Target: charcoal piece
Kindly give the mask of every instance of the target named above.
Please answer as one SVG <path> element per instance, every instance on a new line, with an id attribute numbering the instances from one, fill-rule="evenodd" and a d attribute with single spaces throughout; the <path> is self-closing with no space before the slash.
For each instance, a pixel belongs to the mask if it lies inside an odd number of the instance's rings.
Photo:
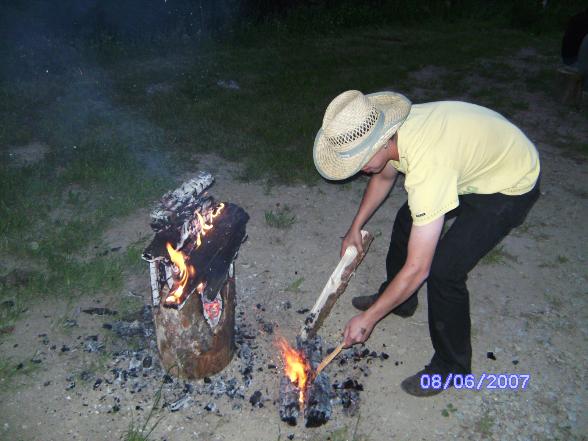
<path id="1" fill-rule="evenodd" d="M 332 412 L 331 397 L 332 397 L 329 378 L 326 372 L 321 372 L 317 377 L 311 378 L 310 382 L 306 389 L 306 393 L 304 412 L 306 427 L 317 427 L 325 423 L 330 419 Z M 323 359 L 322 340 L 319 336 L 315 336 L 303 341 L 300 337 L 297 340 L 297 346 L 304 351 L 307 359 L 310 363 L 314 373 Z"/>
<path id="2" fill-rule="evenodd" d="M 311 310 L 307 308 L 302 308 L 304 309 L 300 309 L 296 311 L 299 314 L 305 314 Z"/>
<path id="3" fill-rule="evenodd" d="M 353 416 L 356 412 L 359 407 L 360 399 L 359 392 L 352 390 L 341 390 L 337 394 L 341 402 L 343 409 L 344 414 L 348 416 Z"/>
<path id="4" fill-rule="evenodd" d="M 496 361 L 496 358 L 493 352 L 487 352 L 487 358 L 492 360 L 495 361 Z"/>
<path id="5" fill-rule="evenodd" d="M 166 374 L 163 377 L 163 383 L 168 384 L 173 383 L 173 379 L 170 375 Z"/>
<path id="6" fill-rule="evenodd" d="M 95 390 L 102 384 L 103 380 L 100 378 L 99 378 L 94 382 L 93 389 Z"/>
<path id="7" fill-rule="evenodd" d="M 348 379 L 343 382 L 341 382 L 333 384 L 333 388 L 336 389 L 350 389 L 358 391 L 363 391 L 363 385 L 357 382 L 357 380 L 353 379 Z"/>
<path id="8" fill-rule="evenodd" d="M 305 415 L 306 427 L 317 427 L 325 423 L 330 419 L 332 412 L 330 385 L 328 376 L 322 371 L 313 381 L 307 390 L 307 394 L 304 413 Z"/>
<path id="9" fill-rule="evenodd" d="M 212 403 L 208 403 L 204 408 L 206 410 L 210 412 L 214 412 L 217 408 L 216 404 L 211 402 Z"/>
<path id="10" fill-rule="evenodd" d="M 76 320 L 74 319 L 68 319 L 63 322 L 62 326 L 67 328 L 72 327 L 78 326 L 78 324 Z"/>
<path id="11" fill-rule="evenodd" d="M 152 357 L 148 355 L 148 356 L 145 357 L 142 362 L 143 369 L 148 369 L 152 367 Z"/>
<path id="12" fill-rule="evenodd" d="M 253 407 L 263 407 L 262 398 L 262 393 L 258 390 L 253 393 L 249 400 L 249 401 Z"/>
<path id="13" fill-rule="evenodd" d="M 292 426 L 296 426 L 300 408 L 299 398 L 300 390 L 284 374 L 280 380 L 280 392 L 279 413 L 281 420 Z"/>
<path id="14" fill-rule="evenodd" d="M 92 315 L 114 315 L 118 314 L 118 312 L 104 307 L 94 307 L 82 310 L 84 313 Z"/>
<path id="15" fill-rule="evenodd" d="M 385 360 L 389 358 L 389 355 L 386 353 L 385 352 L 381 352 L 380 357 L 381 359 Z"/>

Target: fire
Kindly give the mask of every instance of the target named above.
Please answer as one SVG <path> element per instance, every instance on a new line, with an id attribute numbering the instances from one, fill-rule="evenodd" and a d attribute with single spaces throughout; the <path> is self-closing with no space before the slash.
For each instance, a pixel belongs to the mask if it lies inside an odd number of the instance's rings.
<path id="1" fill-rule="evenodd" d="M 175 283 L 170 295 L 166 298 L 165 302 L 169 304 L 177 304 L 181 303 L 186 288 L 190 279 L 195 276 L 196 270 L 193 266 L 186 263 L 187 257 L 180 251 L 176 250 L 171 243 L 167 243 L 166 246 L 170 259 L 174 265 L 173 268 Z M 223 210 L 225 204 L 221 203 L 214 209 L 208 210 L 204 215 L 197 211 L 195 213 L 194 225 L 196 228 L 195 237 L 196 249 L 200 247 L 202 243 L 202 238 L 207 232 L 213 228 L 212 222 Z M 205 283 L 201 282 L 196 288 L 199 294 L 204 293 Z"/>
<path id="2" fill-rule="evenodd" d="M 196 269 L 185 261 L 189 258 L 180 251 L 176 250 L 170 242 L 166 244 L 167 251 L 172 262 L 174 264 L 173 268 L 175 283 L 170 295 L 164 300 L 167 303 L 179 304 L 182 300 L 186 288 L 190 279 L 196 275 Z M 207 211 L 204 215 L 198 211 L 194 212 L 194 224 L 195 228 L 194 239 L 196 243 L 196 248 L 199 248 L 202 243 L 202 237 L 213 228 L 212 221 L 215 218 L 221 213 L 225 205 L 222 202 L 213 209 Z M 195 288 L 201 296 L 207 284 L 202 282 Z"/>
<path id="3" fill-rule="evenodd" d="M 212 221 L 215 218 L 221 213 L 224 207 L 224 203 L 221 203 L 213 210 L 208 211 L 204 217 L 199 211 L 195 211 L 196 220 L 195 218 L 194 223 L 197 231 L 196 234 L 196 248 L 200 247 L 202 243 L 202 236 L 205 236 L 207 231 L 213 228 Z"/>
<path id="4" fill-rule="evenodd" d="M 281 351 L 284 362 L 284 368 L 286 376 L 300 389 L 299 401 L 302 407 L 304 403 L 304 393 L 308 378 L 308 374 L 311 370 L 309 363 L 301 352 L 297 351 L 289 345 L 285 339 L 279 337 L 277 343 Z"/>
<path id="5" fill-rule="evenodd" d="M 195 270 L 193 266 L 186 264 L 186 256 L 180 251 L 175 250 L 171 243 L 167 243 L 166 247 L 171 260 L 179 272 L 178 282 L 166 299 L 166 303 L 179 303 L 185 288 L 188 282 L 190 277 L 195 275 Z"/>

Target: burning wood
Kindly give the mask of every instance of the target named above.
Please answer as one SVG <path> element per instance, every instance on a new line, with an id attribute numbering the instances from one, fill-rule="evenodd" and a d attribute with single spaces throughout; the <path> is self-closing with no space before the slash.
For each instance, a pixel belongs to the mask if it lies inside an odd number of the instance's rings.
<path id="1" fill-rule="evenodd" d="M 312 309 L 306 318 L 297 341 L 297 349 L 291 348 L 285 340 L 280 340 L 279 344 L 284 362 L 285 374 L 281 379 L 280 386 L 280 416 L 282 420 L 294 426 L 300 413 L 304 411 L 305 423 L 307 427 L 314 427 L 322 425 L 330 419 L 332 408 L 331 401 L 332 395 L 328 376 L 321 370 L 343 348 L 340 344 L 323 363 L 321 340 L 316 333 L 340 296 L 346 288 L 355 271 L 363 259 L 373 239 L 372 235 L 366 231 L 361 231 L 363 251 L 360 255 L 355 247 L 348 247 L 328 281 Z"/>
<path id="2" fill-rule="evenodd" d="M 280 407 L 279 411 L 281 419 L 291 425 L 296 425 L 299 414 L 303 411 L 306 427 L 314 427 L 322 425 L 329 420 L 332 412 L 330 384 L 328 376 L 323 371 L 317 375 L 316 371 L 322 359 L 322 347 L 321 340 L 319 336 L 305 341 L 298 339 L 297 344 L 297 349 L 292 348 L 284 339 L 278 341 L 284 363 L 284 375 L 280 382 Z"/>
<path id="3" fill-rule="evenodd" d="M 218 372 L 226 366 L 232 357 L 234 349 L 233 335 L 234 331 L 235 284 L 233 262 L 245 237 L 245 227 L 249 217 L 242 208 L 230 203 L 218 203 L 205 192 L 214 181 L 209 173 L 200 173 L 197 177 L 183 184 L 177 189 L 166 194 L 152 213 L 151 225 L 156 235 L 143 254 L 143 258 L 149 262 L 157 341 L 162 363 L 165 368 L 180 376 L 191 378 L 202 377 Z"/>

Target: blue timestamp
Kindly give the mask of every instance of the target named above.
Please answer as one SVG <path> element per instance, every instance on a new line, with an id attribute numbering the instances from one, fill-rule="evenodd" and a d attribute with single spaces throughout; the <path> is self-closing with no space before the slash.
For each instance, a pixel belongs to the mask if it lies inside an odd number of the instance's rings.
<path id="1" fill-rule="evenodd" d="M 479 390 L 484 389 L 508 389 L 512 390 L 521 389 L 526 389 L 529 383 L 531 374 L 506 374 L 483 373 L 478 376 L 471 374 L 466 375 L 449 373 L 444 377 L 439 374 L 423 374 L 420 378 L 420 385 L 422 389 L 426 389 L 445 390 L 450 387 L 457 389 Z"/>

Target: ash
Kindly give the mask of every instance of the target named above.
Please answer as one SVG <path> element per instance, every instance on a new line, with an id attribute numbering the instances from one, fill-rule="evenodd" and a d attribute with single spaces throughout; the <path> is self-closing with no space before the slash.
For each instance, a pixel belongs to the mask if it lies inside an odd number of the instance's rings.
<path id="1" fill-rule="evenodd" d="M 213 377 L 196 380 L 178 379 L 168 374 L 161 366 L 157 349 L 151 306 L 146 306 L 132 314 L 122 315 L 110 310 L 107 314 L 100 314 L 93 310 L 83 311 L 98 326 L 102 325 L 101 332 L 77 336 L 77 346 L 50 342 L 46 334 L 38 335 L 43 344 L 54 351 L 69 354 L 81 352 L 105 364 L 103 369 L 82 372 L 73 370 L 64 377 L 63 388 L 68 391 L 74 391 L 85 401 L 98 394 L 102 409 L 105 405 L 109 413 L 117 413 L 123 407 L 148 412 L 154 402 L 154 397 L 160 396 L 159 406 L 170 412 L 186 412 L 186 418 L 207 413 L 221 415 L 243 410 L 254 411 L 270 406 L 279 407 L 278 390 L 283 371 L 276 351 L 261 350 L 258 342 L 265 348 L 273 338 L 274 329 L 279 325 L 263 318 L 266 309 L 261 305 L 256 305 L 254 314 L 246 314 L 239 304 L 236 311 L 235 356 L 227 368 Z M 382 363 L 389 359 L 388 355 L 363 348 L 356 348 L 342 353 L 329 367 L 331 384 L 326 383 L 325 388 L 330 388 L 330 396 L 333 411 L 352 416 L 359 410 L 360 394 L 363 390 L 362 379 L 370 374 L 370 364 Z M 76 323 L 71 323 L 71 329 L 82 330 Z M 38 364 L 44 360 L 39 357 Z"/>

